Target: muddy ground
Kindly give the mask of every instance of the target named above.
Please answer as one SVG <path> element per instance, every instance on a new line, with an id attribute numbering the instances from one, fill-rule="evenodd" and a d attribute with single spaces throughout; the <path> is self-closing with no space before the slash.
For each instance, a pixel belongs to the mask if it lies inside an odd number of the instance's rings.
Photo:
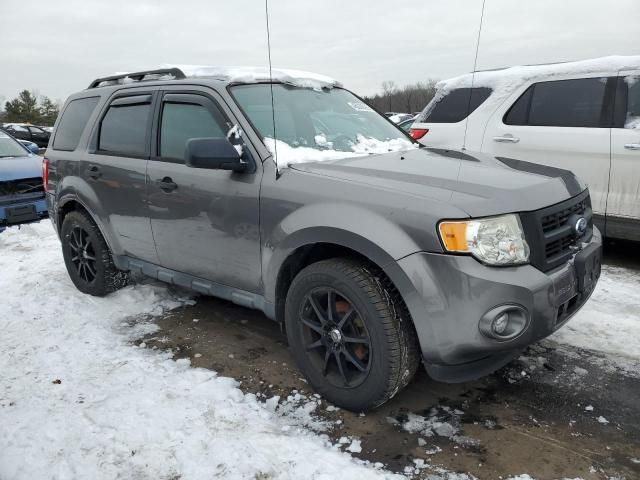
<path id="1" fill-rule="evenodd" d="M 526 473 L 539 480 L 581 477 L 585 480 L 617 478 L 629 480 L 640 479 L 640 379 L 623 375 L 607 365 L 606 359 L 547 340 L 530 348 L 524 355 L 493 375 L 474 382 L 452 385 L 434 382 L 421 369 L 409 386 L 384 406 L 365 415 L 338 410 L 322 401 L 315 413 L 330 424 L 329 436 L 336 441 L 342 437 L 356 437 L 362 440 L 362 451 L 355 456 L 374 462 L 381 462 L 390 470 L 399 472 L 421 460 L 453 472 L 469 472 L 481 479 L 496 479 Z M 285 398 L 295 390 L 312 398 L 312 393 L 294 364 L 279 326 L 259 313 L 214 298 L 200 297 L 195 305 L 177 310 L 157 321 L 160 331 L 144 339 L 147 348 L 170 349 L 176 358 L 190 358 L 193 366 L 210 369 L 240 381 L 243 391 Z M 446 422 L 444 432 L 440 429 L 431 436 L 404 430 L 414 413 L 433 423 Z M 619 246 L 607 255 L 607 263 L 640 267 L 634 254 L 630 257 Z M 424 469 L 416 477 L 428 476 L 430 470 Z"/>

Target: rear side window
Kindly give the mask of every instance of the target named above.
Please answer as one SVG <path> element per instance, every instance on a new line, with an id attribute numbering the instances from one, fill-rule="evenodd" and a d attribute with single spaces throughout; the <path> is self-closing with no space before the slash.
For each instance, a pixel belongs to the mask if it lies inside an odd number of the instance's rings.
<path id="1" fill-rule="evenodd" d="M 456 123 L 462 121 L 488 99 L 492 92 L 492 88 L 482 87 L 477 87 L 473 88 L 463 88 L 455 89 L 442 96 L 437 95 L 431 103 L 426 107 L 417 120 L 418 122 L 439 123 Z"/>
<path id="2" fill-rule="evenodd" d="M 608 120 L 604 118 L 605 114 L 605 101 L 608 78 L 594 78 L 541 82 L 531 85 L 513 105 L 504 117 L 504 124 L 511 125 L 549 126 L 558 127 L 587 127 L 596 128 L 604 125 Z"/>
<path id="3" fill-rule="evenodd" d="M 223 117 L 219 112 L 214 116 L 204 105 L 181 103 L 172 103 L 166 102 L 163 106 L 160 134 L 160 157 L 184 160 L 187 140 L 195 138 L 225 137 L 227 128 Z"/>
<path id="4" fill-rule="evenodd" d="M 151 110 L 151 95 L 142 95 L 134 97 L 123 97 L 112 102 L 101 123 L 98 144 L 98 151 L 133 156 L 143 156 L 147 153 L 149 117 Z"/>
<path id="5" fill-rule="evenodd" d="M 76 149 L 81 136 L 87 123 L 93 112 L 99 100 L 99 97 L 88 97 L 74 100 L 69 103 L 65 109 L 56 130 L 54 141 L 52 146 L 54 150 L 72 151 Z"/>

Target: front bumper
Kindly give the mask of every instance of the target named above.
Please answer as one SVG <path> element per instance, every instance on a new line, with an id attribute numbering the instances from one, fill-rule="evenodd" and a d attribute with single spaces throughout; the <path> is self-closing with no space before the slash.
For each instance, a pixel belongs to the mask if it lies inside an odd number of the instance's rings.
<path id="1" fill-rule="evenodd" d="M 583 270 L 581 265 L 576 265 L 576 254 L 564 264 L 545 274 L 531 265 L 512 267 L 488 267 L 470 257 L 420 252 L 401 259 L 398 264 L 408 278 L 411 288 L 406 292 L 401 291 L 413 318 L 426 367 L 431 376 L 437 380 L 451 382 L 468 381 L 488 374 L 503 366 L 529 345 L 549 335 L 559 328 L 581 308 L 592 293 L 595 283 L 584 285 L 578 278 L 575 270 Z M 491 339 L 480 331 L 479 322 L 482 316 L 494 308 L 505 304 L 523 307 L 529 316 L 527 326 L 518 336 L 508 340 Z M 596 250 L 598 263 L 602 245 L 600 232 L 596 228 L 590 242 L 581 244 L 583 249 Z"/>
<path id="2" fill-rule="evenodd" d="M 17 201 L 13 203 L 2 205 L 0 207 L 0 231 L 4 230 L 9 226 L 37 221 L 48 216 L 48 212 L 47 203 L 45 198 L 35 200 Z M 9 208 L 13 211 L 22 210 L 26 212 L 26 213 L 23 217 L 10 215 Z"/>

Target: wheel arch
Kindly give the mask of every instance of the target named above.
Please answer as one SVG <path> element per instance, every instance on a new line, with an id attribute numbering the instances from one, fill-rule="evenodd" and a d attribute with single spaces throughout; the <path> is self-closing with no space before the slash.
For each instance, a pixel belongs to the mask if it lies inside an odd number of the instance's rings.
<path id="1" fill-rule="evenodd" d="M 279 259 L 273 259 L 268 268 L 267 277 L 274 280 L 265 285 L 265 295 L 267 302 L 272 304 L 273 308 L 270 313 L 277 322 L 284 322 L 284 306 L 288 290 L 297 273 L 310 264 L 330 258 L 341 257 L 356 258 L 382 272 L 397 290 L 408 311 L 414 323 L 416 318 L 423 318 L 423 308 L 418 300 L 418 293 L 410 279 L 392 256 L 373 241 L 351 232 L 323 227 L 319 229 L 322 233 L 313 228 L 294 236 L 297 238 L 289 239 L 289 246 Z"/>
<path id="2" fill-rule="evenodd" d="M 81 200 L 76 195 L 65 195 L 59 200 L 56 213 L 56 225 L 58 225 L 58 235 L 61 236 L 63 221 L 67 214 L 73 211 L 77 211 L 85 213 L 94 223 L 97 227 L 105 241 L 110 251 L 114 253 L 112 241 L 110 236 L 105 234 L 105 230 L 97 218 Z"/>

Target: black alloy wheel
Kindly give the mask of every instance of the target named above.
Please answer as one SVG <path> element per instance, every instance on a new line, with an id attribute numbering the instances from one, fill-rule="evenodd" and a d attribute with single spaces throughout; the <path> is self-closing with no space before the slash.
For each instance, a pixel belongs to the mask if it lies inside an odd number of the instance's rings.
<path id="1" fill-rule="evenodd" d="M 340 387 L 354 387 L 360 385 L 368 375 L 371 365 L 371 339 L 359 313 L 345 295 L 332 288 L 319 288 L 308 293 L 305 297 L 300 314 L 302 335 L 305 340 L 305 349 L 312 364 L 331 384 Z"/>
<path id="2" fill-rule="evenodd" d="M 76 225 L 71 231 L 69 238 L 69 246 L 72 252 L 71 262 L 75 265 L 78 274 L 85 282 L 90 283 L 94 281 L 97 275 L 95 251 L 90 238 L 89 233 L 80 226 Z"/>

